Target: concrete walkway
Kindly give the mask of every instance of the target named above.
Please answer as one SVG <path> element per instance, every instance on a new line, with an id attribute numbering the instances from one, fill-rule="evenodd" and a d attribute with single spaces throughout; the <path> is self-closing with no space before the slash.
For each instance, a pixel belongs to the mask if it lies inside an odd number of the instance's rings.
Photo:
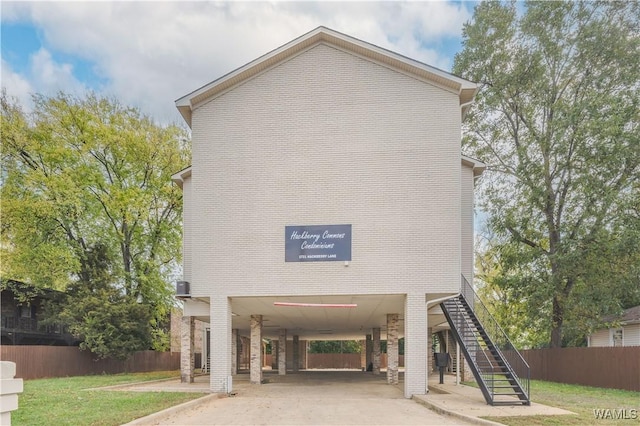
<path id="1" fill-rule="evenodd" d="M 499 424 L 480 419 L 480 416 L 547 415 L 572 414 L 567 411 L 541 405 L 496 407 L 488 406 L 477 388 L 454 384 L 455 376 L 446 376 L 445 385 L 437 385 L 437 376 L 432 377 L 429 394 L 408 399 L 403 398 L 402 385 L 392 386 L 386 384 L 385 375 L 376 376 L 358 371 L 311 371 L 282 376 L 272 373 L 264 375 L 266 383 L 260 386 L 250 385 L 246 374 L 234 376 L 234 396 L 213 394 L 185 403 L 137 420 L 127 425 L 360 425 L 422 425 Z M 182 384 L 177 380 L 121 386 L 116 389 L 131 391 L 185 391 L 208 392 L 208 376 L 199 376 L 194 384 Z"/>
<path id="2" fill-rule="evenodd" d="M 508 406 L 491 406 L 487 404 L 480 390 L 475 387 L 455 384 L 455 375 L 445 375 L 443 384 L 438 384 L 439 376 L 433 374 L 430 378 L 429 387 L 430 391 L 428 395 L 422 395 L 414 396 L 413 399 L 435 411 L 459 418 L 473 424 L 497 425 L 501 424 L 482 419 L 479 417 L 498 417 L 552 415 L 572 415 L 576 414 L 569 411 L 532 402 L 529 406 L 518 405 Z"/>

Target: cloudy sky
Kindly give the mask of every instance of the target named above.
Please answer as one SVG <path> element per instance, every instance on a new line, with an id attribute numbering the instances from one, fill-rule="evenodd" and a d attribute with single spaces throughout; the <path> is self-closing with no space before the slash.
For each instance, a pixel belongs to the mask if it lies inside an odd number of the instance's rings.
<path id="1" fill-rule="evenodd" d="M 2 0 L 1 5 L 1 83 L 10 96 L 17 97 L 28 110 L 31 93 L 54 94 L 59 91 L 81 95 L 88 90 L 115 97 L 125 104 L 135 106 L 161 123 L 182 122 L 173 104 L 176 99 L 276 48 L 322 25 L 448 71 L 452 66 L 454 55 L 460 48 L 462 25 L 472 17 L 474 2 L 430 1 L 402 2 L 309 2 L 203 2 L 97 1 L 73 2 L 13 2 Z"/>

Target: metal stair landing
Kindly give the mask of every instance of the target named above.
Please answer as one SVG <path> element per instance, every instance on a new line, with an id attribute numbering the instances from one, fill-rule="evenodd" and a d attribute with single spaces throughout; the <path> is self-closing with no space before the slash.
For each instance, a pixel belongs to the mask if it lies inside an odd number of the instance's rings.
<path id="1" fill-rule="evenodd" d="M 454 335 L 481 390 L 488 405 L 530 405 L 530 370 L 528 365 L 487 310 L 463 276 L 461 295 L 454 298 L 449 299 L 440 304 Z"/>

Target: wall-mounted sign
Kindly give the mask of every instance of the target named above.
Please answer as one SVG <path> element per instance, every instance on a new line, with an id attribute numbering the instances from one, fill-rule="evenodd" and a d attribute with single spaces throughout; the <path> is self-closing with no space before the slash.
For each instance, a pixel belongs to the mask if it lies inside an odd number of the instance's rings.
<path id="1" fill-rule="evenodd" d="M 285 262 L 332 261 L 351 261 L 351 225 L 313 225 L 311 226 L 285 226 Z"/>

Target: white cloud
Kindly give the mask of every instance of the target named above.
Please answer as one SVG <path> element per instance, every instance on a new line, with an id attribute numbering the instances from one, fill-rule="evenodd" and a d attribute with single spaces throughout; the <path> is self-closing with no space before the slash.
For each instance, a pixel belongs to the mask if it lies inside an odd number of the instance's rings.
<path id="1" fill-rule="evenodd" d="M 436 1 L 407 3 L 387 2 L 162 2 L 48 2 L 28 3 L 30 20 L 40 28 L 48 48 L 70 55 L 76 55 L 95 64 L 96 71 L 106 84 L 102 89 L 127 104 L 135 105 L 161 121 L 179 120 L 172 101 L 203 85 L 321 25 L 444 69 L 450 69 L 451 57 L 436 50 L 441 37 L 459 37 L 463 22 L 471 16 L 465 6 Z M 56 76 L 76 89 L 79 83 L 70 78 L 70 68 L 43 57 L 41 66 L 39 74 L 33 74 L 40 82 L 31 84 L 38 90 Z M 16 15 L 25 19 L 24 3 L 17 12 L 9 4 L 2 9 L 8 9 L 8 16 Z"/>
<path id="2" fill-rule="evenodd" d="M 30 56 L 28 70 L 24 73 L 17 73 L 3 58 L 2 63 L 2 86 L 10 97 L 17 98 L 26 111 L 30 111 L 32 107 L 32 94 L 54 95 L 62 91 L 69 94 L 80 95 L 89 90 L 73 75 L 73 68 L 71 64 L 55 62 L 51 54 L 47 49 L 42 48 Z"/>
<path id="3" fill-rule="evenodd" d="M 6 61 L 2 60 L 1 63 L 1 78 L 2 88 L 5 89 L 8 96 L 19 100 L 21 105 L 28 110 L 31 102 L 30 94 L 34 92 L 27 78 L 13 71 L 10 66 Z"/>
<path id="4" fill-rule="evenodd" d="M 59 63 L 53 60 L 51 53 L 47 50 L 42 48 L 30 57 L 30 68 L 31 78 L 36 90 L 41 93 L 52 94 L 62 91 L 72 94 L 79 94 L 87 89 L 74 75 L 72 65 L 67 63 Z"/>

